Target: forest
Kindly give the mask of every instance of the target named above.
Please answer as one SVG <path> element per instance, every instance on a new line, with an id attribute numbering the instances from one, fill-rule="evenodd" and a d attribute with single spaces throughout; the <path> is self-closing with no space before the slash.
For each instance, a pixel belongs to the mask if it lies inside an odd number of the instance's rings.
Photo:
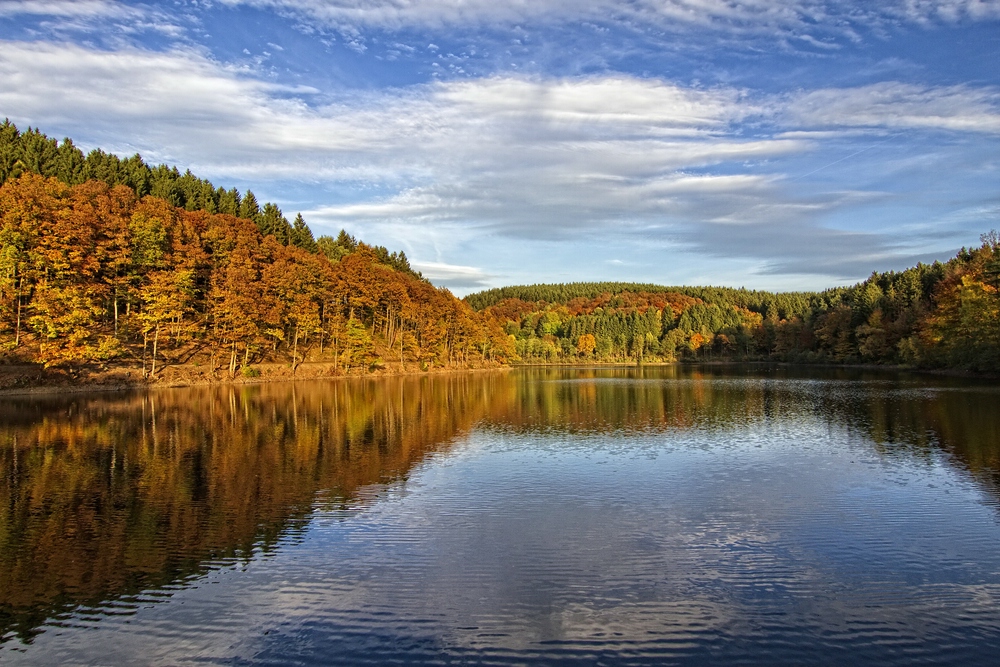
<path id="1" fill-rule="evenodd" d="M 962 250 L 950 261 L 921 264 L 900 272 L 874 273 L 860 284 L 818 292 L 776 293 L 716 287 L 667 287 L 648 284 L 612 283 L 582 283 L 504 287 L 469 295 L 465 300 L 512 336 L 518 356 L 525 361 L 551 363 L 607 362 L 626 363 L 723 360 L 885 364 L 1000 373 L 1000 235 L 993 230 L 981 237 L 981 247 Z"/>
<path id="2" fill-rule="evenodd" d="M 254 375 L 254 364 L 270 361 L 296 366 L 305 361 L 327 361 L 336 372 L 365 371 L 392 364 L 399 368 L 501 364 L 513 358 L 511 341 L 498 326 L 443 289 L 438 289 L 412 270 L 405 255 L 360 242 L 345 232 L 316 240 L 300 214 L 291 224 L 275 204 L 259 205 L 253 193 L 215 188 L 210 182 L 165 166 L 148 167 L 138 155 L 124 160 L 96 149 L 85 156 L 68 139 L 58 142 L 31 128 L 23 134 L 9 121 L 0 126 L 0 360 L 57 366 L 118 361 L 140 365 L 144 377 L 154 377 L 165 364 L 198 363 L 229 374 Z"/>
<path id="3" fill-rule="evenodd" d="M 252 191 L 227 190 L 174 167 L 147 165 L 139 155 L 124 158 L 96 149 L 85 155 L 69 138 L 59 142 L 32 128 L 22 132 L 8 120 L 0 125 L 0 361 L 58 367 L 116 362 L 135 365 L 147 379 L 168 365 L 199 364 L 221 374 L 254 376 L 260 363 L 284 363 L 294 372 L 303 361 L 331 363 L 334 374 L 386 368 L 472 367 L 516 363 L 628 363 L 723 360 L 885 364 L 1000 373 L 1000 234 L 984 233 L 979 248 L 963 249 L 949 261 L 872 275 L 857 285 L 820 291 L 779 293 L 719 287 L 678 287 L 616 282 L 502 287 L 473 294 L 461 301 L 413 271 L 405 254 L 366 244 L 345 233 L 316 239 L 300 213 L 290 222 L 275 203 L 260 204 Z"/>

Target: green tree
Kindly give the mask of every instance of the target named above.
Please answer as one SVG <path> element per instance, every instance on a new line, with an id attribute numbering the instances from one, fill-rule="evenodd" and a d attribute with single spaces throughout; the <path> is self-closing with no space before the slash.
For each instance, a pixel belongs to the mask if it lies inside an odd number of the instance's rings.
<path id="1" fill-rule="evenodd" d="M 318 252 L 318 247 L 312 232 L 305 222 L 301 213 L 297 214 L 292 226 L 291 241 L 292 244 L 309 252 L 314 253 Z"/>

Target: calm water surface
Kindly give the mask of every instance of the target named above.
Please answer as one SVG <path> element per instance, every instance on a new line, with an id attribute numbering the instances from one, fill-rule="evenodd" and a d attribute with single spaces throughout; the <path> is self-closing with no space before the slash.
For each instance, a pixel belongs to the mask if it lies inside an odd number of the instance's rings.
<path id="1" fill-rule="evenodd" d="M 436 665 L 903 664 L 995 665 L 1000 649 L 1000 389 L 989 383 L 890 373 L 734 367 L 626 369 L 523 369 L 512 372 L 96 395 L 0 400 L 0 664 Z"/>

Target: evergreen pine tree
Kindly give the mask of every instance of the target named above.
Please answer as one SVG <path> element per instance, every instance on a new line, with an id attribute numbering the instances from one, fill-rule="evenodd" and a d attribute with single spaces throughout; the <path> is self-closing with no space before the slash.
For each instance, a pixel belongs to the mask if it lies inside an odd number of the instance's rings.
<path id="1" fill-rule="evenodd" d="M 260 209 L 256 198 L 253 192 L 248 189 L 246 193 L 242 198 L 239 205 L 238 217 L 252 220 L 260 225 L 259 221 L 260 215 Z"/>
<path id="2" fill-rule="evenodd" d="M 241 197 L 239 191 L 234 188 L 229 190 L 219 187 L 216 194 L 216 198 L 218 203 L 218 212 L 225 214 L 238 216 L 241 204 Z"/>
<path id="3" fill-rule="evenodd" d="M 256 220 L 258 227 L 262 234 L 274 236 L 282 245 L 290 245 L 292 238 L 292 227 L 279 208 L 274 203 L 267 203 L 264 207 L 263 211 Z"/>
<path id="4" fill-rule="evenodd" d="M 0 185 L 12 176 L 13 167 L 17 160 L 19 152 L 19 145 L 20 133 L 16 126 L 7 119 L 0 126 Z"/>
<path id="5" fill-rule="evenodd" d="M 298 213 L 293 223 L 291 239 L 293 245 L 304 249 L 312 253 L 318 253 L 318 247 L 312 232 L 305 222 L 301 213 Z"/>

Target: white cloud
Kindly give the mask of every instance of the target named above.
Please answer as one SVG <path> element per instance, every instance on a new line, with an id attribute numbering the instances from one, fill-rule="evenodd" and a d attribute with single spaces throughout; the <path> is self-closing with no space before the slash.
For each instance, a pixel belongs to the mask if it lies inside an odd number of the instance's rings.
<path id="1" fill-rule="evenodd" d="M 220 64 L 193 50 L 154 52 L 135 49 L 104 51 L 67 44 L 0 42 L 0 109 L 14 121 L 127 154 L 139 149 L 147 159 L 174 163 L 215 179 L 241 177 L 263 185 L 284 179 L 339 184 L 356 192 L 355 200 L 314 207 L 309 222 L 320 225 L 392 229 L 399 245 L 426 250 L 435 230 L 463 229 L 463 244 L 483 234 L 509 239 L 654 238 L 686 243 L 707 252 L 766 259 L 776 266 L 795 256 L 816 259 L 794 269 L 830 272 L 849 258 L 899 255 L 887 239 L 873 232 L 837 232 L 820 228 L 823 216 L 861 202 L 865 193 L 843 193 L 807 199 L 790 191 L 777 168 L 759 165 L 778 159 L 803 156 L 824 142 L 871 129 L 943 130 L 981 134 L 999 132 L 996 91 L 969 87 L 929 88 L 891 82 L 866 87 L 805 92 L 790 96 L 753 95 L 739 89 L 683 87 L 664 80 L 615 75 L 568 78 L 491 77 L 324 98 L 312 90 L 280 87 L 253 77 L 253 73 Z M 421 264 L 446 284 L 461 286 L 489 280 L 485 272 L 438 262 Z M 774 126 L 771 134 L 746 137 L 741 133 L 751 120 L 754 127 Z"/>
<path id="2" fill-rule="evenodd" d="M 802 146 L 797 140 L 738 140 L 728 135 L 731 124 L 759 111 L 740 91 L 725 89 L 701 90 L 681 87 L 661 80 L 616 76 L 569 79 L 494 78 L 424 85 L 341 98 L 325 104 L 310 104 L 314 91 L 278 87 L 211 60 L 196 51 L 153 52 L 134 49 L 102 51 L 74 45 L 37 42 L 1 42 L 0 73 L 7 84 L 0 92 L 0 105 L 14 120 L 94 136 L 111 148 L 162 147 L 156 157 L 257 178 L 280 176 L 422 184 L 446 181 L 463 173 L 486 178 L 558 171 L 564 185 L 592 186 L 595 182 L 658 177 L 671 170 L 784 153 Z"/>
<path id="3" fill-rule="evenodd" d="M 435 284 L 467 291 L 473 289 L 483 289 L 489 286 L 492 276 L 481 269 L 476 267 L 449 264 L 438 262 L 411 262 L 412 266 Z"/>
<path id="4" fill-rule="evenodd" d="M 885 82 L 872 85 L 847 89 L 824 89 L 796 95 L 789 102 L 787 112 L 791 123 L 809 127 L 861 127 L 934 129 L 999 134 L 1000 130 L 1000 92 L 994 89 L 972 88 L 967 86 L 933 87 L 893 82 Z"/>
<path id="5" fill-rule="evenodd" d="M 633 23 L 653 25 L 660 29 L 681 30 L 695 26 L 728 32 L 772 34 L 778 32 L 827 47 L 808 33 L 854 36 L 853 26 L 869 26 L 897 20 L 925 23 L 934 21 L 987 20 L 1000 17 L 1000 0 L 901 0 L 879 3 L 843 0 L 593 0 L 586 2 L 569 0 L 221 0 L 227 5 L 243 4 L 306 17 L 329 27 L 350 31 L 373 27 L 394 30 L 415 26 L 434 28 L 461 25 L 515 24 L 534 21 L 601 21 L 621 19 Z"/>
<path id="6" fill-rule="evenodd" d="M 0 4 L 0 17 L 8 17 L 22 15 L 65 17 L 124 17 L 137 11 L 119 2 L 110 2 L 106 0 L 2 0 Z"/>
<path id="7" fill-rule="evenodd" d="M 306 17 L 331 27 L 344 29 L 371 27 L 398 29 L 411 26 L 435 27 L 490 23 L 513 24 L 531 20 L 596 20 L 620 18 L 643 21 L 662 27 L 697 25 L 725 30 L 745 31 L 783 29 L 791 31 L 807 27 L 832 27 L 897 19 L 923 23 L 934 21 L 989 20 L 1000 17 L 1000 0 L 895 0 L 876 4 L 852 0 L 595 0 L 586 3 L 575 0 L 221 0 L 220 4 L 253 6 Z M 0 0 L 0 16 L 28 15 L 62 17 L 124 16 L 144 10 L 109 0 Z M 809 35 L 799 34 L 799 39 L 813 40 Z M 816 46 L 827 47 L 827 43 L 815 42 Z"/>
<path id="8" fill-rule="evenodd" d="M 137 6 L 105 0 L 0 0 L 0 19 L 29 18 L 37 21 L 31 29 L 34 34 L 62 37 L 69 35 L 78 36 L 84 34 L 97 41 L 117 44 L 127 36 L 134 36 L 146 33 L 157 33 L 170 39 L 183 40 L 186 30 L 181 24 L 192 17 L 169 12 L 169 8 L 141 5 Z"/>
<path id="9" fill-rule="evenodd" d="M 924 23 L 937 19 L 948 22 L 954 22 L 966 19 L 977 20 L 987 20 L 1000 18 L 1000 1 L 996 0 L 902 0 L 893 9 L 899 14 L 912 21 Z"/>

